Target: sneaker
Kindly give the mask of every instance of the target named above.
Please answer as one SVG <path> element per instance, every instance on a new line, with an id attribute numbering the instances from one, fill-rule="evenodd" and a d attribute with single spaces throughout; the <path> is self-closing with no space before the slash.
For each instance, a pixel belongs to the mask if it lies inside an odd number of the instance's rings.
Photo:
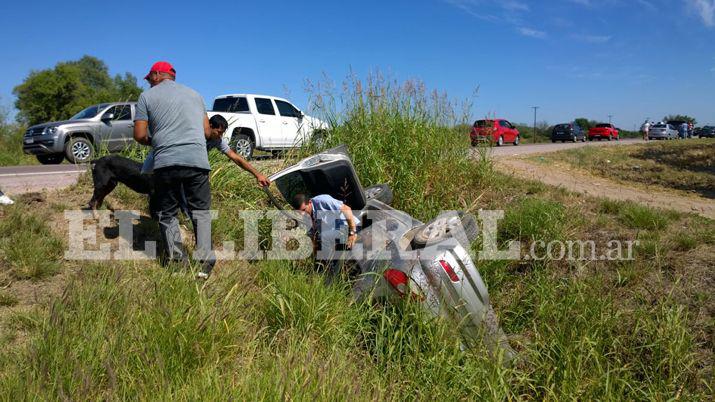
<path id="1" fill-rule="evenodd" d="M 9 198 L 8 196 L 3 194 L 3 195 L 0 196 L 0 205 L 10 205 L 14 204 L 14 201 Z"/>

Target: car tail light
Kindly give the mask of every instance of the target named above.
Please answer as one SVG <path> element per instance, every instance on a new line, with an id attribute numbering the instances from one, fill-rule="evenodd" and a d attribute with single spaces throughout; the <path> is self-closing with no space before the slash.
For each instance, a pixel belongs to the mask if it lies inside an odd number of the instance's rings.
<path id="1" fill-rule="evenodd" d="M 452 282 L 460 282 L 459 278 L 456 273 L 452 267 L 448 262 L 444 260 L 440 260 L 439 262 L 442 267 Z"/>
<path id="2" fill-rule="evenodd" d="M 388 269 L 384 272 L 384 276 L 390 284 L 400 295 L 400 296 L 404 296 L 408 291 L 408 278 L 406 274 L 401 271 L 393 269 Z"/>

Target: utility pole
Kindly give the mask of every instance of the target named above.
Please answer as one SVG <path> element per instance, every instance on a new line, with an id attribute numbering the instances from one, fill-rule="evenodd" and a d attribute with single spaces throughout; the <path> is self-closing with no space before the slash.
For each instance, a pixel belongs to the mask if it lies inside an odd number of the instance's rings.
<path id="1" fill-rule="evenodd" d="M 539 106 L 535 106 L 531 107 L 534 109 L 534 116 L 533 135 L 533 143 L 536 143 L 536 134 L 537 110 L 541 107 Z"/>

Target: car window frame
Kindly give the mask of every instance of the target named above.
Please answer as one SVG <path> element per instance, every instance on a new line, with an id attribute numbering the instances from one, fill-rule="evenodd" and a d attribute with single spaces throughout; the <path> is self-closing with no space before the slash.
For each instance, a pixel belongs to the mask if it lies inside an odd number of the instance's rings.
<path id="1" fill-rule="evenodd" d="M 256 108 L 256 112 L 259 114 L 266 116 L 277 116 L 276 111 L 276 106 L 275 106 L 273 101 L 271 98 L 255 97 L 254 100 L 254 104 Z M 265 113 L 261 112 L 260 107 L 259 109 L 258 102 L 259 100 L 264 101 L 268 101 L 268 103 L 271 107 L 272 113 Z"/>

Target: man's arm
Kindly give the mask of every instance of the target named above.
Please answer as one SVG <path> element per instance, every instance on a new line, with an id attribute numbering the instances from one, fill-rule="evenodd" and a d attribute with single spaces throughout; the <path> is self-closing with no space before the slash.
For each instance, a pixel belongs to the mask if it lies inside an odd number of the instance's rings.
<path id="1" fill-rule="evenodd" d="M 247 161 L 239 155 L 232 150 L 230 148 L 226 154 L 228 158 L 232 160 L 233 162 L 244 170 L 252 174 L 256 179 L 261 187 L 265 187 L 270 185 L 270 180 L 265 176 L 259 172 Z"/>
<path id="2" fill-rule="evenodd" d="M 340 209 L 346 219 L 349 230 L 349 234 L 347 242 L 347 247 L 352 248 L 357 238 L 356 234 L 356 230 L 355 219 L 351 207 L 343 203 Z"/>
<path id="3" fill-rule="evenodd" d="M 151 145 L 151 141 L 148 135 L 148 121 L 144 120 L 135 120 L 134 125 L 133 136 L 136 142 L 145 145 Z"/>
<path id="4" fill-rule="evenodd" d="M 211 130 L 209 120 L 207 115 L 205 113 L 203 123 L 205 136 L 206 140 L 209 140 L 211 135 Z"/>

